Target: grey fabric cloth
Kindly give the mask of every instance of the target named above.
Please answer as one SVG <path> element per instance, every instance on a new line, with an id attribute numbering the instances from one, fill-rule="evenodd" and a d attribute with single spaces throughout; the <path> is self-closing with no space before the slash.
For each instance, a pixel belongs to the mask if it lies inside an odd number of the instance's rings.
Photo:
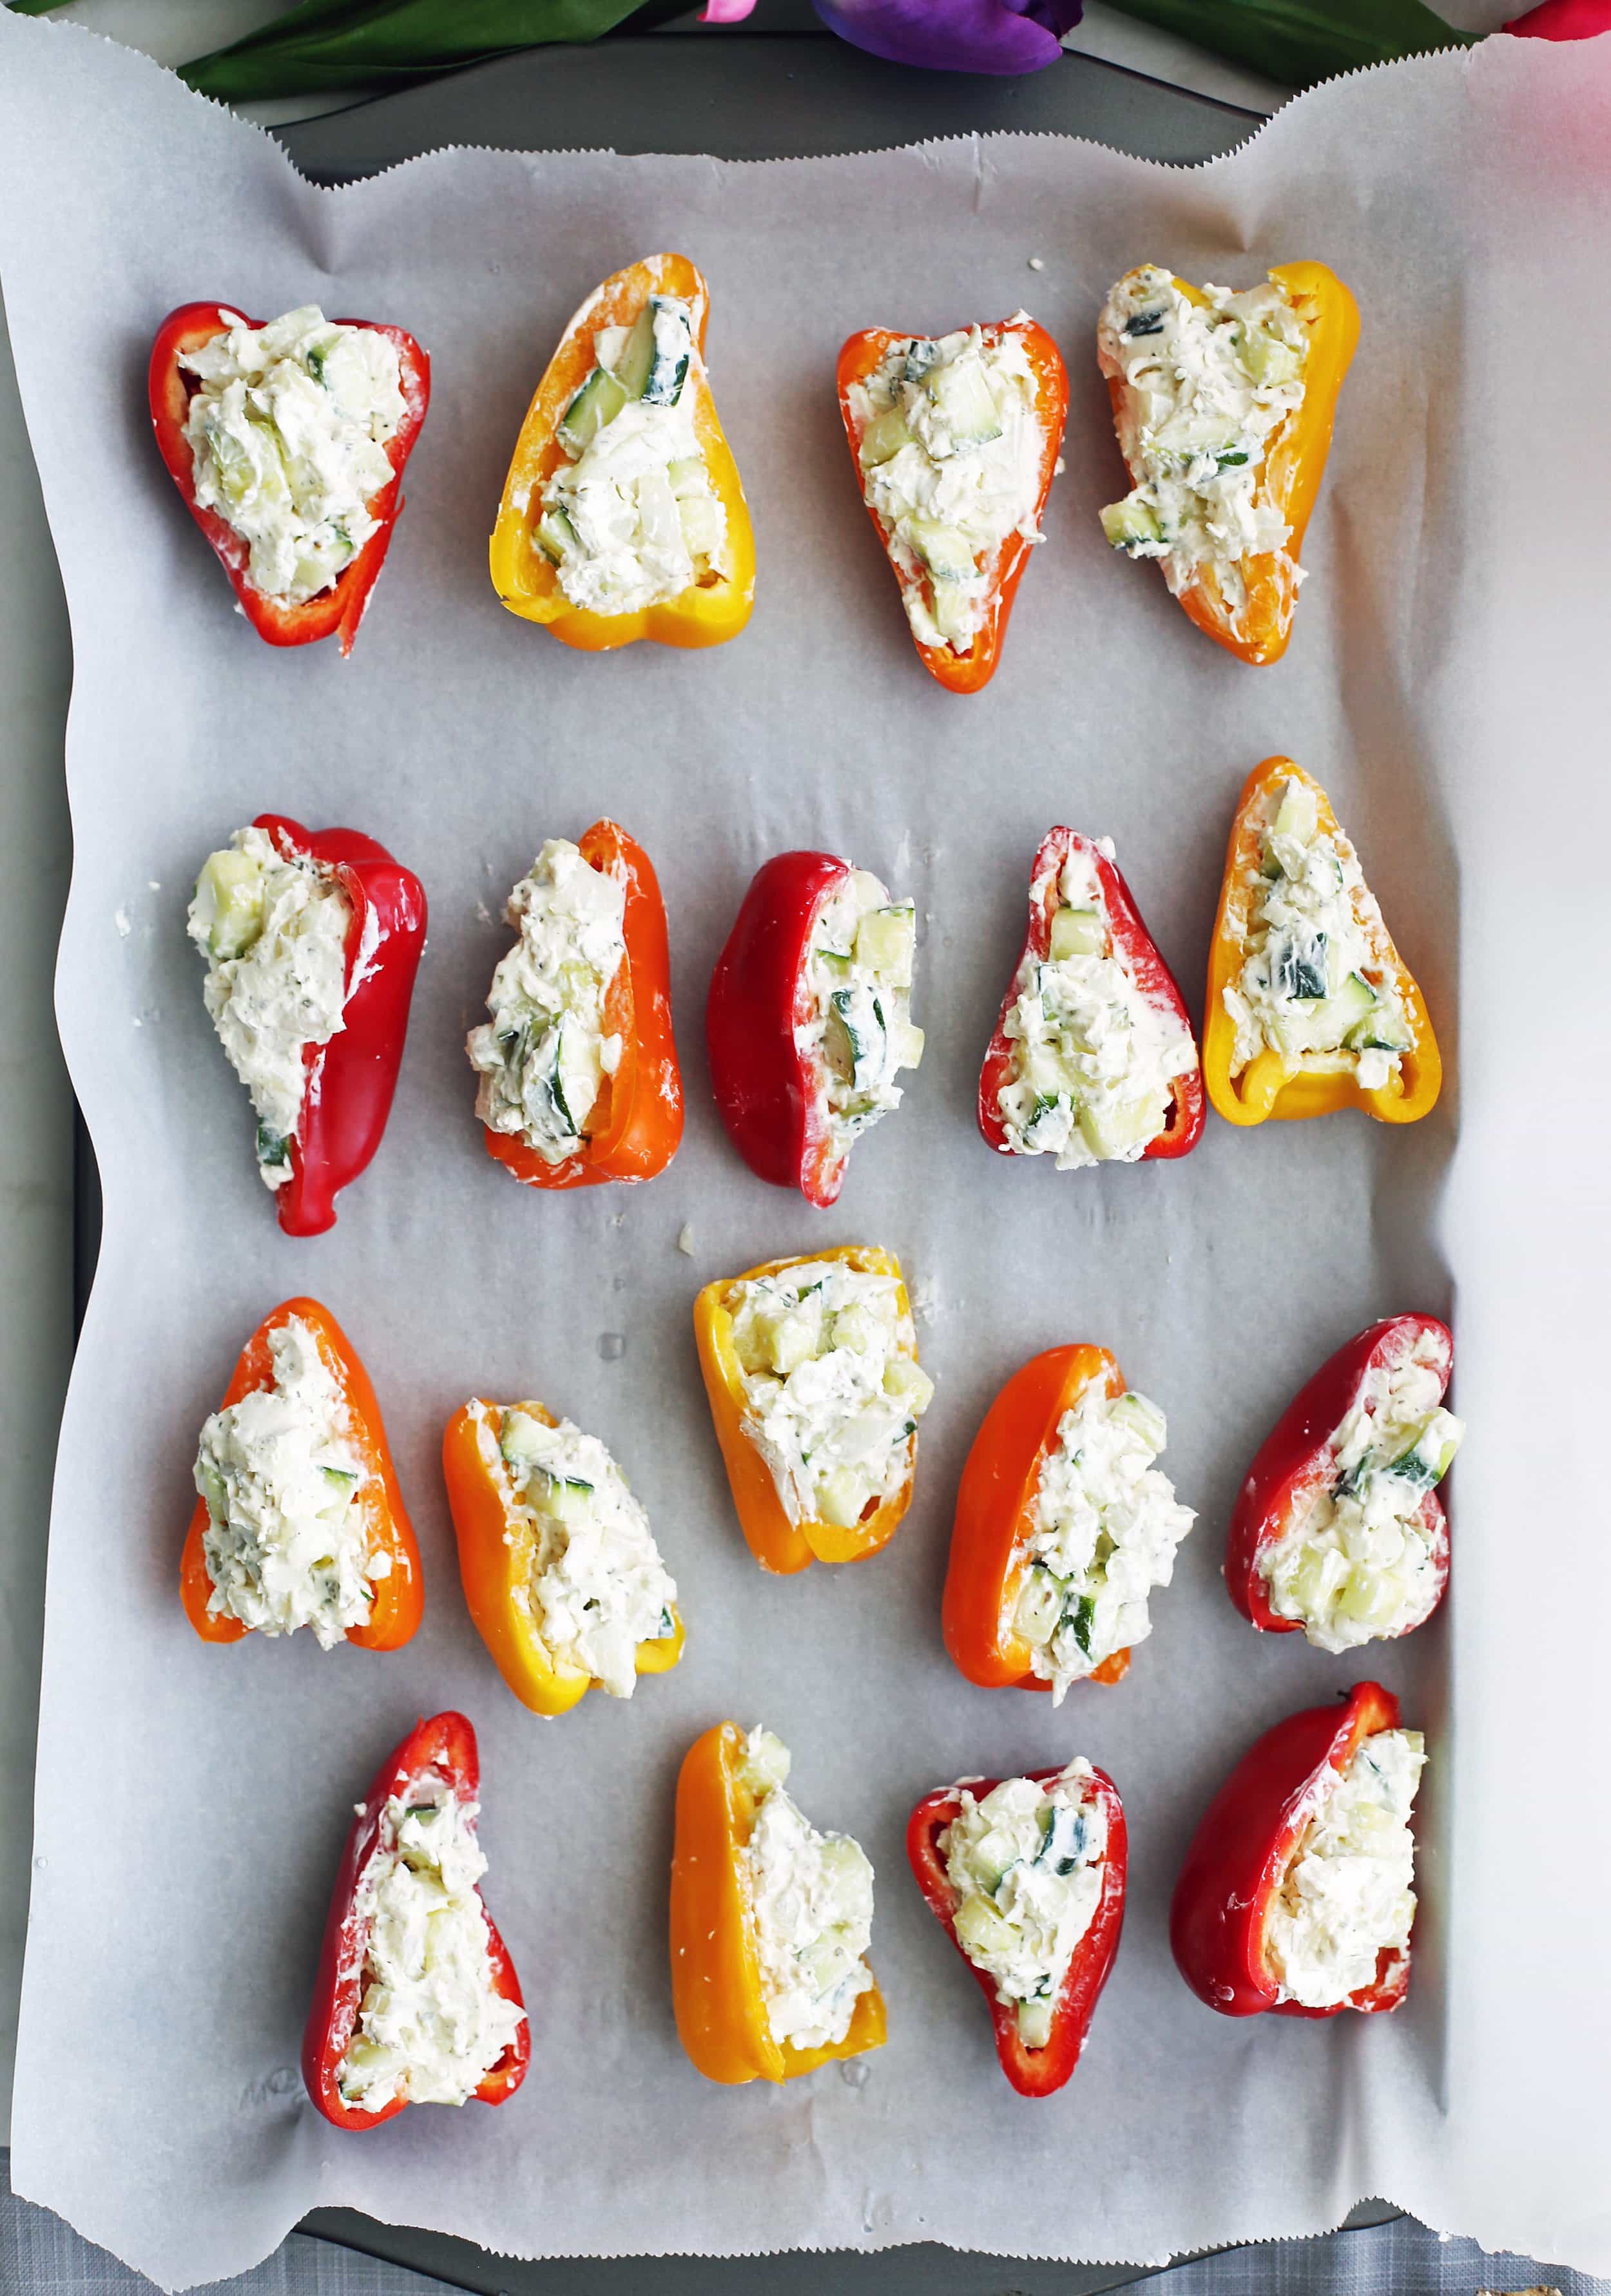
<path id="1" fill-rule="evenodd" d="M 924 2247 L 892 2251 L 877 2257 L 818 2256 L 717 2260 L 633 2259 L 557 2260 L 530 2265 L 482 2259 L 487 2282 L 523 2296 L 769 2296 L 771 2291 L 877 2291 L 879 2296 L 1051 2296 L 1089 2282 L 1073 2267 L 960 2256 Z M 1479 2289 L 1514 2292 L 1544 2284 L 1568 2296 L 1611 2296 L 1611 2282 L 1544 2267 L 1514 2255 L 1487 2255 L 1468 2240 L 1443 2239 L 1410 2219 L 1314 2238 L 1236 2250 L 1175 2267 L 1147 2283 L 1163 2296 L 1474 2296 Z M 77 2234 L 53 2213 L 12 2196 L 7 2156 L 0 2152 L 0 2296 L 136 2296 L 152 2284 Z M 449 2284 L 318 2238 L 294 2233 L 256 2270 L 215 2286 L 240 2296 L 429 2296 Z"/>

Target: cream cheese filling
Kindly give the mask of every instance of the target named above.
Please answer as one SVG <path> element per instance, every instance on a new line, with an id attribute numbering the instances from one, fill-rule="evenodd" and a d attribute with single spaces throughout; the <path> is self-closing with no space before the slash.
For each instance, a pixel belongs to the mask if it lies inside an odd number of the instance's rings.
<path id="1" fill-rule="evenodd" d="M 1044 1784 L 1022 1776 L 1003 1781 L 978 1800 L 965 1785 L 960 1791 L 960 1808 L 937 1843 L 958 1900 L 952 1923 L 970 1963 L 993 1980 L 999 2003 L 1015 2008 L 1020 2038 L 1029 2048 L 1044 2047 L 1049 2039 L 1058 1997 L 1076 1949 L 1091 1925 L 1102 1896 L 1107 1833 L 1105 1811 L 1091 1784 L 1091 1764 L 1075 1757 L 1056 1778 Z"/>
<path id="2" fill-rule="evenodd" d="M 916 948 L 916 911 L 912 901 L 893 902 L 883 883 L 870 873 L 856 869 L 840 882 L 816 914 L 807 971 L 810 1013 L 795 1021 L 795 1046 L 820 1084 L 836 1154 L 846 1155 L 856 1139 L 902 1100 L 898 1074 L 918 1067 L 924 1046 L 924 1034 L 910 1022 L 910 1008 Z"/>
<path id="3" fill-rule="evenodd" d="M 769 2029 L 775 2042 L 803 2050 L 837 2045 L 847 2037 L 858 1998 L 875 1983 L 866 1959 L 873 1915 L 873 1868 L 858 1843 L 845 1834 L 819 1833 L 807 1821 L 784 1787 L 792 1763 L 789 1752 L 772 1734 L 759 1726 L 749 1732 L 740 1777 L 758 1804 L 750 1839 L 738 1851 L 740 1878 L 753 1939 Z"/>
<path id="4" fill-rule="evenodd" d="M 1346 1767 L 1327 1787 L 1269 1913 L 1264 1933 L 1265 1956 L 1282 1997 L 1319 2009 L 1339 2006 L 1376 1980 L 1383 1954 L 1407 1955 L 1416 1907 L 1413 1882 L 1414 1843 L 1409 1821 L 1426 1756 L 1421 1734 L 1393 1728 L 1366 1737 Z"/>

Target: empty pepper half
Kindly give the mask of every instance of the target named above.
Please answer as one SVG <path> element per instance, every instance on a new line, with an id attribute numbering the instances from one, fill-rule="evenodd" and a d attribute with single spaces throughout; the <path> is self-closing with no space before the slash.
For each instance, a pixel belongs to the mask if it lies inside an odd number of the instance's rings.
<path id="1" fill-rule="evenodd" d="M 764 1570 L 790 1575 L 819 1562 L 850 1562 L 876 1552 L 893 1536 L 911 1501 L 918 1422 L 932 1398 L 933 1385 L 917 1363 L 915 1327 L 899 1260 L 881 1249 L 852 1246 L 770 1263 L 704 1286 L 694 1305 L 696 1344 L 715 1428 L 744 1537 Z"/>
<path id="2" fill-rule="evenodd" d="M 420 1721 L 382 1765 L 356 1812 L 334 1886 L 303 2044 L 302 2068 L 308 2095 L 324 2118 L 343 2130 L 374 2128 L 415 2103 L 464 2103 L 473 2095 L 496 2106 L 513 2095 L 526 2076 L 530 2053 L 530 2028 L 514 1966 L 476 1886 L 487 1866 L 476 1838 L 481 1790 L 474 1728 L 462 1714 L 449 1711 Z"/>
<path id="3" fill-rule="evenodd" d="M 1401 1729 L 1398 1700 L 1376 1682 L 1364 1682 L 1344 1694 L 1344 1703 L 1300 1710 L 1267 1731 L 1243 1757 L 1205 1811 L 1178 1878 L 1171 1914 L 1171 1944 L 1182 1976 L 1199 1998 L 1221 2013 L 1330 2016 L 1348 2008 L 1370 2013 L 1395 2009 L 1408 1988 L 1415 1902 L 1410 1812 L 1425 1757 L 1420 1734 Z"/>
<path id="4" fill-rule="evenodd" d="M 837 384 L 841 412 L 864 502 L 893 568 L 919 657 L 931 674 L 952 693 L 978 692 L 994 675 L 1017 586 L 1034 544 L 1060 452 L 1067 412 L 1068 381 L 1061 355 L 1045 330 L 1022 312 L 1006 321 L 931 339 L 873 329 L 851 336 L 838 355 Z"/>
<path id="5" fill-rule="evenodd" d="M 667 1671 L 679 1660 L 685 1638 L 673 1582 L 664 1569 L 644 1510 L 603 1444 L 531 1400 L 504 1406 L 474 1398 L 456 1413 L 444 1433 L 443 1466 L 466 1602 L 473 1620 L 510 1689 L 528 1708 L 548 1718 L 568 1712 L 594 1687 L 630 1697 L 635 1677 Z"/>
<path id="6" fill-rule="evenodd" d="M 772 1734 L 758 1728 L 745 1735 L 729 1720 L 706 1732 L 690 1749 L 678 1773 L 670 1890 L 670 1943 L 673 2005 L 679 2038 L 695 2067 L 711 2081 L 737 2086 L 759 2078 L 777 2084 L 882 2046 L 886 2037 L 885 2005 L 864 1957 L 872 1915 L 872 1873 L 859 1846 L 844 1836 L 817 1834 L 784 1789 L 790 1756 Z"/>
<path id="7" fill-rule="evenodd" d="M 521 939 L 497 969 L 487 1004 L 492 1019 L 471 1033 L 468 1054 L 481 1079 L 476 1102 L 489 1153 L 527 1185 L 549 1190 L 649 1179 L 665 1168 L 678 1151 L 683 1130 L 682 1084 L 672 1027 L 668 931 L 663 898 L 649 856 L 616 823 L 601 818 L 576 845 L 551 840 L 511 896 L 505 913 Z"/>
<path id="8" fill-rule="evenodd" d="M 1257 667 L 1279 660 L 1288 643 L 1298 589 L 1302 544 L 1326 466 L 1339 392 L 1359 338 L 1359 313 L 1351 292 L 1325 265 L 1307 260 L 1278 266 L 1253 290 L 1197 289 L 1154 264 L 1130 270 L 1111 291 L 1097 331 L 1098 363 L 1109 386 L 1118 437 L 1133 482 L 1130 495 L 1101 512 L 1107 541 L 1130 557 L 1159 559 L 1169 587 L 1198 627 L 1245 662 Z"/>
<path id="9" fill-rule="evenodd" d="M 1255 1456 L 1233 1509 L 1225 1567 L 1226 1583 L 1235 1607 L 1259 1629 L 1279 1633 L 1303 1632 L 1313 1645 L 1335 1652 L 1411 1632 L 1433 1614 L 1443 1596 L 1449 1571 L 1449 1526 L 1436 1489 L 1465 1431 L 1442 1406 L 1452 1370 L 1453 1341 L 1446 1325 L 1427 1315 L 1406 1314 L 1376 1323 L 1339 1348 L 1297 1394 Z"/>
<path id="10" fill-rule="evenodd" d="M 149 410 L 159 451 L 186 505 L 222 562 L 245 616 L 271 645 L 300 645 L 339 634 L 342 655 L 349 653 L 402 509 L 401 474 L 429 406 L 431 362 L 417 340 L 400 327 L 359 320 L 329 321 L 313 306 L 267 324 L 251 321 L 217 302 L 194 302 L 172 310 L 158 330 L 148 365 Z"/>
<path id="11" fill-rule="evenodd" d="M 1256 767 L 1244 786 L 1231 830 L 1209 968 L 1203 1038 L 1203 1072 L 1211 1103 L 1226 1120 L 1245 1127 L 1274 1119 L 1306 1119 L 1354 1105 L 1386 1123 L 1412 1123 L 1432 1110 L 1441 1089 L 1441 1058 L 1424 997 L 1397 950 L 1349 841 L 1319 784 L 1287 758 L 1276 755 Z"/>
<path id="12" fill-rule="evenodd" d="M 752 612 L 755 573 L 752 530 L 739 475 L 716 413 L 703 356 L 709 308 L 708 284 L 694 265 L 679 254 L 655 254 L 607 278 L 572 317 L 532 400 L 515 446 L 489 547 L 492 580 L 502 603 L 517 616 L 546 625 L 567 645 L 591 652 L 647 639 L 684 649 L 718 644 L 739 634 Z"/>
<path id="13" fill-rule="evenodd" d="M 878 878 L 829 853 L 793 850 L 774 857 L 754 875 L 714 972 L 707 1002 L 707 1046 L 716 1103 L 733 1144 L 753 1172 L 773 1185 L 796 1189 L 820 1209 L 837 1201 L 855 1140 L 902 1100 L 898 1072 L 918 1066 L 925 1039 L 909 1018 L 916 948 L 916 904 L 892 897 Z"/>
<path id="14" fill-rule="evenodd" d="M 1073 1344 L 1045 1351 L 1023 1365 L 997 1395 L 971 1447 L 959 1485 L 941 1609 L 946 1648 L 964 1677 L 981 1686 L 1051 1690 L 1057 1702 L 1076 1679 L 1116 1684 L 1129 1669 L 1131 1645 L 1151 1632 L 1147 1599 L 1151 1587 L 1169 1584 L 1176 1548 L 1195 1519 L 1154 1463 L 1168 1431 L 1163 1412 L 1145 1397 L 1130 1393 L 1114 1356 L 1100 1347 Z"/>
<path id="15" fill-rule="evenodd" d="M 1196 1040 L 1178 985 L 1148 933 L 1115 860 L 1113 843 L 1056 826 L 1043 839 L 1032 865 L 1027 938 L 982 1067 L 977 1119 L 986 1143 L 999 1152 L 1022 1156 L 1053 1155 L 1058 1170 L 1104 1161 L 1171 1159 L 1188 1154 L 1202 1136 L 1205 1104 Z"/>
<path id="16" fill-rule="evenodd" d="M 1064 2086 L 1081 2056 L 1095 2008 L 1118 1949 L 1124 1910 L 1128 1848 L 1123 1807 L 1111 1777 L 1078 1757 L 1065 1766 L 1006 1780 L 981 1779 L 937 1789 L 916 1805 L 907 1828 L 908 1857 L 924 1898 L 968 1964 L 990 2005 L 997 2052 L 1006 2078 L 1019 2095 L 1039 2098 Z"/>
<path id="17" fill-rule="evenodd" d="M 233 1643 L 253 1628 L 275 1636 L 308 1626 L 326 1649 L 343 1639 L 373 1650 L 393 1650 L 410 1639 L 421 1620 L 423 1595 L 420 1559 L 371 1382 L 352 1344 L 326 1308 L 310 1298 L 292 1298 L 265 1317 L 242 1350 L 220 1406 L 201 1430 L 194 1472 L 198 1497 L 190 1519 L 181 1564 L 182 1606 L 197 1634 L 210 1643 Z"/>
<path id="18" fill-rule="evenodd" d="M 257 1116 L 256 1154 L 284 1233 L 297 1236 L 324 1233 L 335 1223 L 334 1196 L 364 1171 L 378 1149 L 392 1103 L 427 921 L 426 896 L 419 879 L 372 839 L 347 828 L 311 832 L 287 817 L 265 813 L 208 858 L 200 874 L 189 914 L 189 935 L 210 961 L 204 996 L 225 1049 L 250 1094 Z"/>

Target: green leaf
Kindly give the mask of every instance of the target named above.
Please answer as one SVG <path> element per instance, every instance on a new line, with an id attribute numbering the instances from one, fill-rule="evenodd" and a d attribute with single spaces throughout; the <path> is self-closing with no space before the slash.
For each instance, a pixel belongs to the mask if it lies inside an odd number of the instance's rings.
<path id="1" fill-rule="evenodd" d="M 415 78 L 537 44 L 593 41 L 635 12 L 642 0 L 301 0 L 301 4 L 252 34 L 184 66 L 179 75 L 200 93 L 228 102 L 297 94 L 392 78 Z"/>
<path id="2" fill-rule="evenodd" d="M 1457 29 L 1418 0 L 1109 0 L 1122 12 L 1156 26 L 1283 84 L 1302 87 L 1352 70 L 1438 49 L 1475 45 L 1477 36 Z"/>

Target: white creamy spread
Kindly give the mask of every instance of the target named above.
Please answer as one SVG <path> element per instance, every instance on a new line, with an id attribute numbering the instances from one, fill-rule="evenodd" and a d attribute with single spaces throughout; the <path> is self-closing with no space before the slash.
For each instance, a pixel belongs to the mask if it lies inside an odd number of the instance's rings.
<path id="1" fill-rule="evenodd" d="M 1108 917 L 1098 872 L 1089 856 L 1077 848 L 1069 853 L 1057 876 L 1048 956 L 1027 949 L 1016 977 L 1015 998 L 1003 1026 L 1013 1048 L 1011 1073 L 997 1096 L 1007 1153 L 1054 1155 L 1057 1170 L 1083 1168 L 1103 1160 L 1136 1160 L 1166 1126 L 1176 1078 L 1197 1070 L 1197 1053 L 1190 1030 L 1176 1012 L 1162 1009 L 1146 995 Z M 1039 912 L 1048 900 L 1054 862 L 1031 886 L 1031 906 Z M 1097 848 L 1110 863 L 1115 856 L 1112 840 L 1102 839 Z"/>
<path id="2" fill-rule="evenodd" d="M 524 2008 L 505 1998 L 495 1986 L 486 1916 L 475 1886 L 488 1867 L 473 1833 L 479 1805 L 461 1800 L 440 1776 L 428 1775 L 411 1788 L 408 1800 L 389 1799 L 355 1898 L 355 1914 L 366 1927 L 359 2016 L 336 2075 L 341 2095 L 348 2104 L 375 2112 L 402 2095 L 409 2102 L 464 2105 L 503 2057 L 526 2020 Z"/>
<path id="3" fill-rule="evenodd" d="M 484 1458 L 498 1475 L 510 1521 L 532 1540 L 530 1577 L 514 1596 L 554 1663 L 583 1671 L 615 1697 L 633 1695 L 637 1644 L 672 1634 L 676 1586 L 662 1564 L 645 1513 L 604 1444 L 565 1420 L 552 1428 L 516 1405 L 478 1415 L 478 1440 Z"/>
<path id="4" fill-rule="evenodd" d="M 1265 791 L 1262 822 L 1262 873 L 1249 872 L 1234 892 L 1229 922 L 1246 950 L 1238 976 L 1223 991 L 1223 1006 L 1234 1024 L 1233 1078 L 1266 1049 L 1278 1052 L 1288 1071 L 1353 1070 L 1361 1091 L 1379 1090 L 1401 1071 L 1402 1056 L 1417 1041 L 1381 913 L 1346 837 L 1320 830 L 1315 793 L 1305 783 L 1289 778 Z"/>
<path id="5" fill-rule="evenodd" d="M 353 908 L 336 873 L 304 855 L 287 858 L 262 829 L 249 827 L 234 832 L 229 847 L 211 854 L 201 871 L 187 915 L 188 934 L 210 962 L 202 996 L 221 1042 L 259 1117 L 257 1150 L 261 1177 L 273 1189 L 291 1179 L 290 1143 L 297 1138 L 308 1086 L 308 1054 L 342 1029 L 348 980 L 347 945 Z"/>
<path id="6" fill-rule="evenodd" d="M 321 1647 L 329 1649 L 370 1618 L 374 1582 L 390 1573 L 391 1557 L 367 1548 L 368 1513 L 362 1501 L 366 1473 L 344 1398 L 308 1325 L 293 1316 L 268 1335 L 274 1384 L 250 1392 L 207 1419 L 200 1437 L 193 1481 L 209 1511 L 202 1547 L 213 1588 L 208 1610 L 273 1636 L 309 1626 Z"/>
<path id="7" fill-rule="evenodd" d="M 1437 1597 L 1438 1578 L 1432 1540 L 1420 1512 L 1426 1493 L 1447 1472 L 1465 1431 L 1462 1422 L 1441 1407 L 1444 1366 L 1443 1348 L 1435 1335 L 1423 1333 L 1407 1356 L 1393 1367 L 1371 1366 L 1348 1415 L 1329 1439 L 1327 1486 L 1257 1561 L 1273 1611 L 1301 1623 L 1310 1643 L 1335 1653 L 1408 1631 L 1428 1615 Z"/>
<path id="8" fill-rule="evenodd" d="M 518 1136 L 549 1163 L 560 1164 L 580 1149 L 604 1078 L 615 1073 L 623 1049 L 621 1036 L 604 1031 L 607 993 L 625 959 L 625 885 L 616 875 L 591 865 L 570 840 L 550 839 L 510 896 L 504 914 L 520 939 L 497 966 L 486 1004 L 492 1019 L 469 1033 L 465 1050 L 481 1077 L 475 1114 L 492 1131 Z"/>
<path id="9" fill-rule="evenodd" d="M 838 1261 L 807 1261 L 775 1275 L 734 1283 L 727 1294 L 735 1348 L 743 1375 L 745 1433 L 765 1459 L 790 1521 L 818 1520 L 849 1529 L 900 1488 L 914 1456 L 917 1423 L 933 1396 L 933 1383 L 916 1363 L 915 1326 L 900 1306 L 896 1278 Z"/>
<path id="10" fill-rule="evenodd" d="M 405 414 L 398 348 L 379 330 L 329 323 L 317 307 L 308 305 L 253 330 L 230 312 L 228 327 L 178 361 L 199 381 L 186 419 L 195 501 L 224 520 L 249 546 L 249 578 L 255 590 L 286 605 L 300 603 L 333 585 L 377 529 L 367 505 L 395 475 L 384 446 L 398 430 Z"/>
<path id="11" fill-rule="evenodd" d="M 610 616 L 637 612 L 718 580 L 725 570 L 726 510 L 711 484 L 695 421 L 695 390 L 685 387 L 700 368 L 690 307 L 677 297 L 652 296 L 637 326 L 601 328 L 593 337 L 595 366 L 562 420 L 557 437 L 565 457 L 544 487 L 537 538 L 567 600 L 578 609 Z"/>
<path id="12" fill-rule="evenodd" d="M 967 653 L 986 617 L 995 553 L 1015 533 L 1032 544 L 1042 538 L 1036 521 L 1046 436 L 1037 411 L 1035 377 L 1022 332 L 1028 317 L 1020 312 L 990 343 L 977 325 L 938 339 L 911 339 L 895 342 L 867 381 L 851 385 L 847 396 L 856 428 L 865 500 L 879 520 L 892 560 L 903 577 L 902 596 L 913 632 L 923 644 Z"/>
<path id="13" fill-rule="evenodd" d="M 841 882 L 816 914 L 807 972 L 810 1013 L 794 1022 L 795 1046 L 819 1080 L 827 1105 L 829 1127 L 836 1153 L 846 1154 L 858 1136 L 900 1103 L 903 1094 L 895 1080 L 900 1070 L 918 1067 L 925 1038 L 909 1020 L 916 942 L 916 912 L 912 901 L 892 903 L 886 887 L 868 872 L 855 870 Z"/>
<path id="14" fill-rule="evenodd" d="M 1024 1776 L 1002 1781 L 979 1801 L 964 1786 L 958 1812 L 937 1843 L 958 1900 L 953 1919 L 957 1938 L 973 1964 L 994 1981 L 998 2002 L 1015 2008 L 1020 2038 L 1030 2049 L 1047 2046 L 1056 2002 L 1076 1948 L 1090 1926 L 1101 1898 L 1107 1830 L 1104 1809 L 1090 1784 L 1091 1764 L 1076 1757 L 1056 1779 L 1044 1784 Z"/>
<path id="15" fill-rule="evenodd" d="M 1409 1821 L 1425 1758 L 1421 1734 L 1392 1728 L 1368 1736 L 1332 1784 L 1302 1838 L 1265 1925 L 1266 1959 L 1279 1985 L 1279 1997 L 1314 2009 L 1338 2006 L 1377 1979 L 1381 1953 L 1406 1954 L 1417 1904 L 1412 1886 L 1414 1846 Z"/>
<path id="16" fill-rule="evenodd" d="M 1204 566 L 1210 568 L 1233 615 L 1245 604 L 1245 557 L 1284 551 L 1291 533 L 1262 482 L 1274 437 L 1303 401 L 1307 334 L 1285 289 L 1272 279 L 1242 292 L 1205 285 L 1204 304 L 1193 303 L 1162 266 L 1148 265 L 1130 271 L 1112 289 L 1098 326 L 1098 357 L 1103 373 L 1124 385 L 1118 421 L 1121 445 L 1136 483 L 1128 497 L 1101 512 L 1107 539 L 1131 557 L 1159 559 L 1171 593 L 1189 587 Z"/>
<path id="17" fill-rule="evenodd" d="M 1166 1444 L 1166 1418 L 1155 1404 L 1134 1391 L 1112 1398 L 1094 1382 L 1059 1421 L 1055 1441 L 1041 1464 L 1025 1557 L 1027 1566 L 1011 1623 L 1030 1647 L 1032 1672 L 1052 1685 L 1054 1703 L 1059 1703 L 1070 1685 L 1151 1634 L 1147 1599 L 1151 1588 L 1170 1585 L 1176 1550 L 1195 1521 L 1195 1512 L 1177 1503 L 1170 1479 L 1152 1464 Z"/>
<path id="18" fill-rule="evenodd" d="M 758 1804 L 750 1839 L 738 1851 L 740 1878 L 750 1917 L 769 2030 L 775 2042 L 804 2050 L 835 2045 L 846 2038 L 857 2000 L 875 1981 L 866 1960 L 873 1915 L 873 1868 L 859 1845 L 847 1835 L 816 1832 L 784 1788 L 792 1757 L 775 1735 L 758 1726 L 748 1734 L 740 1778 Z"/>

